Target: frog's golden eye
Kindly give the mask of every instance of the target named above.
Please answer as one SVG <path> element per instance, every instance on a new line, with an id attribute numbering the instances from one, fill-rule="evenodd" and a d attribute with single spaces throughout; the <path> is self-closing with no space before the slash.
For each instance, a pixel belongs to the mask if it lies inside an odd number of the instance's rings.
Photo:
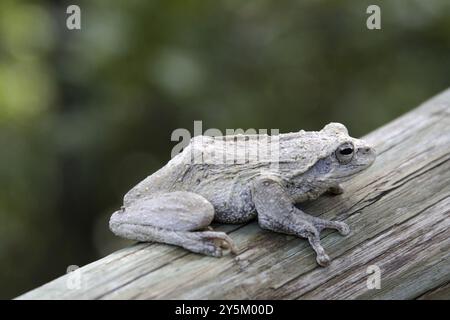
<path id="1" fill-rule="evenodd" d="M 354 148 L 353 144 L 349 143 L 342 143 L 337 149 L 335 153 L 338 160 L 341 164 L 345 164 L 349 163 L 352 159 L 354 154 Z"/>

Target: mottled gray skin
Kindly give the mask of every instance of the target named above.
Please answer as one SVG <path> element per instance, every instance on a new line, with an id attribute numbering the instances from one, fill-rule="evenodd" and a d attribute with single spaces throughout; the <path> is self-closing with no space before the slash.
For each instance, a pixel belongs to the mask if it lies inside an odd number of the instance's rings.
<path id="1" fill-rule="evenodd" d="M 125 195 L 123 207 L 111 216 L 110 229 L 117 235 L 137 241 L 153 241 L 180 246 L 197 253 L 219 257 L 228 251 L 236 252 L 236 248 L 229 236 L 222 232 L 213 231 L 208 227 L 213 220 L 224 223 L 242 223 L 257 218 L 260 226 L 265 229 L 307 238 L 317 255 L 318 265 L 327 266 L 330 260 L 320 243 L 320 232 L 326 228 L 337 229 L 343 236 L 349 233 L 349 227 L 343 222 L 326 220 L 311 216 L 298 209 L 294 204 L 315 198 L 326 192 L 340 195 L 343 191 L 339 183 L 348 180 L 371 165 L 375 159 L 375 151 L 363 141 L 349 136 L 343 124 L 331 123 L 318 132 L 298 132 L 279 135 L 275 143 L 273 137 L 264 136 L 272 144 L 277 143 L 279 151 L 277 159 L 241 162 L 237 161 L 226 162 L 194 161 L 216 152 L 225 145 L 239 154 L 258 147 L 259 135 L 246 136 L 206 137 L 195 137 L 188 146 L 165 166 L 141 182 Z M 249 143 L 245 149 L 235 149 L 237 139 L 243 138 Z"/>

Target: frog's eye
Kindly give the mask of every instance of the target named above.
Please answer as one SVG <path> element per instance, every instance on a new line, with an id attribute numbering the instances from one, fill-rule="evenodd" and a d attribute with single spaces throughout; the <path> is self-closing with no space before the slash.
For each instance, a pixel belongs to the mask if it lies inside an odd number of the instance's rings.
<path id="1" fill-rule="evenodd" d="M 344 143 L 338 147 L 335 153 L 336 155 L 336 157 L 341 164 L 345 164 L 349 163 L 352 159 L 354 154 L 354 146 L 350 143 Z"/>

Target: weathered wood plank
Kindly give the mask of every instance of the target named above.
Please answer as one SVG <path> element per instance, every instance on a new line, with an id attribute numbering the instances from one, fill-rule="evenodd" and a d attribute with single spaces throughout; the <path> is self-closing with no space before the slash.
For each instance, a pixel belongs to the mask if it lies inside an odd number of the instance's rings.
<path id="1" fill-rule="evenodd" d="M 417 298 L 420 300 L 448 300 L 450 296 L 450 282 L 449 282 L 445 284 L 429 291 Z"/>
<path id="2" fill-rule="evenodd" d="M 157 244 L 138 244 L 119 251 L 79 269 L 81 289 L 68 289 L 66 275 L 23 295 L 18 299 L 145 299 L 154 298 L 227 299 L 277 298 L 290 299 L 343 299 L 348 298 L 371 299 L 449 298 L 450 262 L 450 89 L 414 110 L 364 137 L 375 146 L 378 156 L 374 165 L 362 175 L 344 186 L 346 191 L 343 195 L 323 198 L 303 206 L 307 212 L 325 217 L 346 221 L 353 230 L 347 238 L 331 232 L 322 234 L 323 244 L 333 261 L 328 268 L 320 268 L 316 264 L 313 252 L 305 240 L 261 230 L 256 223 L 240 226 L 220 226 L 219 229 L 228 231 L 240 250 L 237 257 L 228 256 L 219 259 L 197 255 L 172 246 Z M 371 290 L 366 287 L 368 265 L 377 265 L 381 271 L 381 289 Z"/>

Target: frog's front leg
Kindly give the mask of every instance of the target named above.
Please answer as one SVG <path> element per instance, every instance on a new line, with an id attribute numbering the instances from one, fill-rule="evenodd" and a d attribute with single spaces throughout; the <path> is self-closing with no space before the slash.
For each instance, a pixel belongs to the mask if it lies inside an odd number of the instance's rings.
<path id="1" fill-rule="evenodd" d="M 328 265 L 330 260 L 323 248 L 320 241 L 320 233 L 323 229 L 328 228 L 336 229 L 343 235 L 349 234 L 349 228 L 345 223 L 337 221 L 329 221 L 311 216 L 296 208 L 292 200 L 276 177 L 269 177 L 261 177 L 256 180 L 253 185 L 252 192 L 253 199 L 258 215 L 258 220 L 259 224 L 262 228 L 278 232 L 296 235 L 308 239 L 312 247 L 315 251 L 317 255 L 316 259 L 319 265 L 324 266 Z"/>

